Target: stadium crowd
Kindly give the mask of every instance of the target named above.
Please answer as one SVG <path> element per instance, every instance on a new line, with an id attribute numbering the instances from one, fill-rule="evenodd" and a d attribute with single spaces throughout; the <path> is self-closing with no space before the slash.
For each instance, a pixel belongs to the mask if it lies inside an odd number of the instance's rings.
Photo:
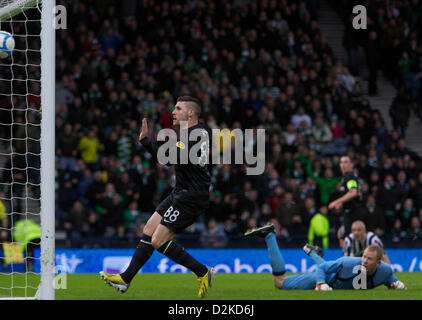
<path id="1" fill-rule="evenodd" d="M 343 0 L 339 1 L 329 0 L 330 5 L 335 8 L 342 18 L 345 24 L 343 44 L 347 51 L 351 73 L 355 75 L 362 74 L 358 64 L 360 48 L 366 53 L 366 62 L 369 72 L 369 92 L 376 93 L 377 89 L 376 82 L 378 69 L 395 85 L 399 92 L 391 108 L 394 128 L 401 130 L 401 134 L 405 133 L 411 109 L 422 119 L 422 35 L 422 5 L 420 0 L 408 0 L 386 1 L 379 0 L 369 1 Z M 356 30 L 351 26 L 354 16 L 352 12 L 355 5 L 362 5 L 366 8 L 367 20 L 367 30 Z M 362 32 L 366 32 L 369 36 L 361 37 Z"/>
<path id="2" fill-rule="evenodd" d="M 317 1 L 176 1 L 122 1 L 70 1 L 57 1 L 68 5 L 68 24 L 74 27 L 57 32 L 56 115 L 57 194 L 56 230 L 66 232 L 69 246 L 130 246 L 159 201 L 169 193 L 175 182 L 172 169 L 153 162 L 137 142 L 142 118 L 147 116 L 153 139 L 159 129 L 171 127 L 172 120 L 170 108 L 179 95 L 195 95 L 203 102 L 202 119 L 212 128 L 264 128 L 266 132 L 266 165 L 264 175 L 246 176 L 244 165 L 217 165 L 213 167 L 213 185 L 210 208 L 202 218 L 182 235 L 207 247 L 228 246 L 248 228 L 273 222 L 282 245 L 301 245 L 307 238 L 311 219 L 319 212 L 328 219 L 332 246 L 337 246 L 336 233 L 342 222 L 342 213 L 327 210 L 327 203 L 336 197 L 341 178 L 339 159 L 344 153 L 353 157 L 362 185 L 362 195 L 367 209 L 366 226 L 391 244 L 422 237 L 422 180 L 421 159 L 405 145 L 404 132 L 399 129 L 388 132 L 379 112 L 371 108 L 364 89 L 353 74 L 355 70 L 335 59 L 333 52 L 320 32 L 317 20 Z M 412 42 L 416 24 L 397 30 L 401 40 Z M 416 45 L 420 54 L 421 40 L 415 36 Z"/>

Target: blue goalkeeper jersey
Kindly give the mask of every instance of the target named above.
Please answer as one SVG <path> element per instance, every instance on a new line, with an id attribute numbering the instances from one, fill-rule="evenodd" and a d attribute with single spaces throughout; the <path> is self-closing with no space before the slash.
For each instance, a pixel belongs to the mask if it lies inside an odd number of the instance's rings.
<path id="1" fill-rule="evenodd" d="M 353 284 L 353 279 L 360 274 L 359 268 L 355 266 L 361 266 L 361 258 L 355 257 L 343 257 L 333 261 L 327 261 L 317 266 L 316 272 L 316 283 L 320 283 L 322 282 L 326 283 L 334 289 L 354 289 Z M 371 289 L 381 285 L 386 285 L 388 288 L 394 282 L 399 281 L 393 273 L 392 267 L 382 261 L 373 275 L 367 275 L 366 283 L 367 289 Z"/>

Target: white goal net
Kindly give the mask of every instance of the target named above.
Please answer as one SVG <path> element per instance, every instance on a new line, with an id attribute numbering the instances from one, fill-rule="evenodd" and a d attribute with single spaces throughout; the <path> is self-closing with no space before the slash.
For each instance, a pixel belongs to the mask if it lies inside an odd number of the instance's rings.
<path id="1" fill-rule="evenodd" d="M 43 204 L 42 197 L 44 197 L 42 168 L 54 167 L 54 157 L 52 163 L 45 163 L 42 156 L 44 149 L 42 139 L 48 134 L 54 135 L 54 125 L 52 133 L 42 132 L 42 122 L 49 118 L 41 111 L 47 111 L 42 89 L 45 84 L 45 74 L 41 73 L 45 65 L 42 49 L 46 42 L 42 38 L 42 29 L 46 24 L 42 24 L 43 13 L 41 1 L 3 0 L 0 4 L 0 30 L 9 32 L 15 40 L 15 48 L 8 58 L 0 60 L 0 240 L 0 298 L 27 298 L 40 297 L 38 290 L 42 282 L 42 272 L 47 261 L 41 262 L 46 257 L 40 249 L 45 241 L 45 233 L 41 229 L 46 226 L 45 215 L 46 208 Z M 48 264 L 54 266 L 51 253 L 54 249 L 49 247 Z M 54 239 L 54 230 L 49 230 L 50 244 Z M 47 112 L 51 115 L 48 110 L 54 107 L 54 101 L 48 105 Z M 54 208 L 49 208 L 50 214 L 54 215 Z M 54 86 L 48 89 L 54 93 Z M 52 0 L 44 0 L 44 4 Z M 44 282 L 50 281 L 48 276 Z M 54 293 L 48 298 L 54 298 Z M 52 28 L 51 22 L 47 25 Z M 52 146 L 54 150 L 54 139 Z"/>

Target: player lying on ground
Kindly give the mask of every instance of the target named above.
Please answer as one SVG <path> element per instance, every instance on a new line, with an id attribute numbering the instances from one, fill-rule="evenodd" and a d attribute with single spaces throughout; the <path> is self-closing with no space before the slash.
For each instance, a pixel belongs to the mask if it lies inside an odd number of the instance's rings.
<path id="1" fill-rule="evenodd" d="M 176 185 L 170 195 L 161 202 L 145 225 L 141 239 L 127 269 L 122 274 L 108 274 L 102 271 L 100 273 L 102 279 L 123 293 L 128 289 L 130 282 L 151 256 L 155 249 L 177 263 L 186 267 L 197 275 L 199 287 L 198 297 L 203 298 L 210 287 L 215 272 L 213 268 L 203 265 L 187 253 L 183 247 L 173 240 L 176 235 L 195 222 L 198 218 L 209 206 L 210 167 L 208 160 L 210 130 L 197 120 L 201 110 L 200 101 L 194 97 L 184 96 L 178 98 L 173 113 L 173 125 L 180 126 L 182 121 L 186 121 L 189 135 L 194 129 L 207 139 L 201 146 L 201 156 L 198 155 L 199 161 L 183 164 L 180 160 L 180 148 L 186 148 L 180 139 L 171 146 L 177 153 L 177 164 L 175 165 Z M 148 138 L 149 132 L 146 119 L 143 119 L 141 133 L 139 137 L 139 141 L 153 157 L 157 161 L 158 146 Z M 189 151 L 196 142 L 189 139 L 188 143 Z M 203 152 L 206 152 L 204 160 Z"/>
<path id="2" fill-rule="evenodd" d="M 390 266 L 381 261 L 383 254 L 383 250 L 377 246 L 368 246 L 364 251 L 362 258 L 352 257 L 342 257 L 333 261 L 324 261 L 314 250 L 309 253 L 317 264 L 317 269 L 313 272 L 286 277 L 285 272 L 285 264 L 284 259 L 279 249 L 274 231 L 274 226 L 272 224 L 248 230 L 244 236 L 258 236 L 264 238 L 267 245 L 273 276 L 273 283 L 276 288 L 288 290 L 307 290 L 328 291 L 334 289 L 370 289 L 385 284 L 388 288 L 406 290 L 406 286 L 394 275 Z M 366 270 L 366 279 L 364 279 L 364 270 Z"/>

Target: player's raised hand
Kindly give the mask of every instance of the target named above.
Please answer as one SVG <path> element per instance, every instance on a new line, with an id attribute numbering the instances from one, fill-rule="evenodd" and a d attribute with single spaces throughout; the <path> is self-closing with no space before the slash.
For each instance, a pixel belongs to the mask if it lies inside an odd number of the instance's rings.
<path id="1" fill-rule="evenodd" d="M 333 202 L 329 203 L 328 208 L 332 210 L 334 209 L 336 210 L 340 210 L 342 207 L 342 203 L 337 201 L 331 201 Z"/>
<path id="2" fill-rule="evenodd" d="M 333 289 L 328 284 L 324 283 L 320 283 L 315 287 L 315 291 L 332 291 Z"/>
<path id="3" fill-rule="evenodd" d="M 390 287 L 393 289 L 398 290 L 407 290 L 407 288 L 405 284 L 400 281 L 395 281 L 397 282 L 393 282 Z"/>
<path id="4" fill-rule="evenodd" d="M 147 120 L 145 117 L 142 121 L 142 127 L 141 132 L 139 136 L 139 139 L 137 140 L 141 141 L 144 138 L 148 136 L 148 127 Z"/>

